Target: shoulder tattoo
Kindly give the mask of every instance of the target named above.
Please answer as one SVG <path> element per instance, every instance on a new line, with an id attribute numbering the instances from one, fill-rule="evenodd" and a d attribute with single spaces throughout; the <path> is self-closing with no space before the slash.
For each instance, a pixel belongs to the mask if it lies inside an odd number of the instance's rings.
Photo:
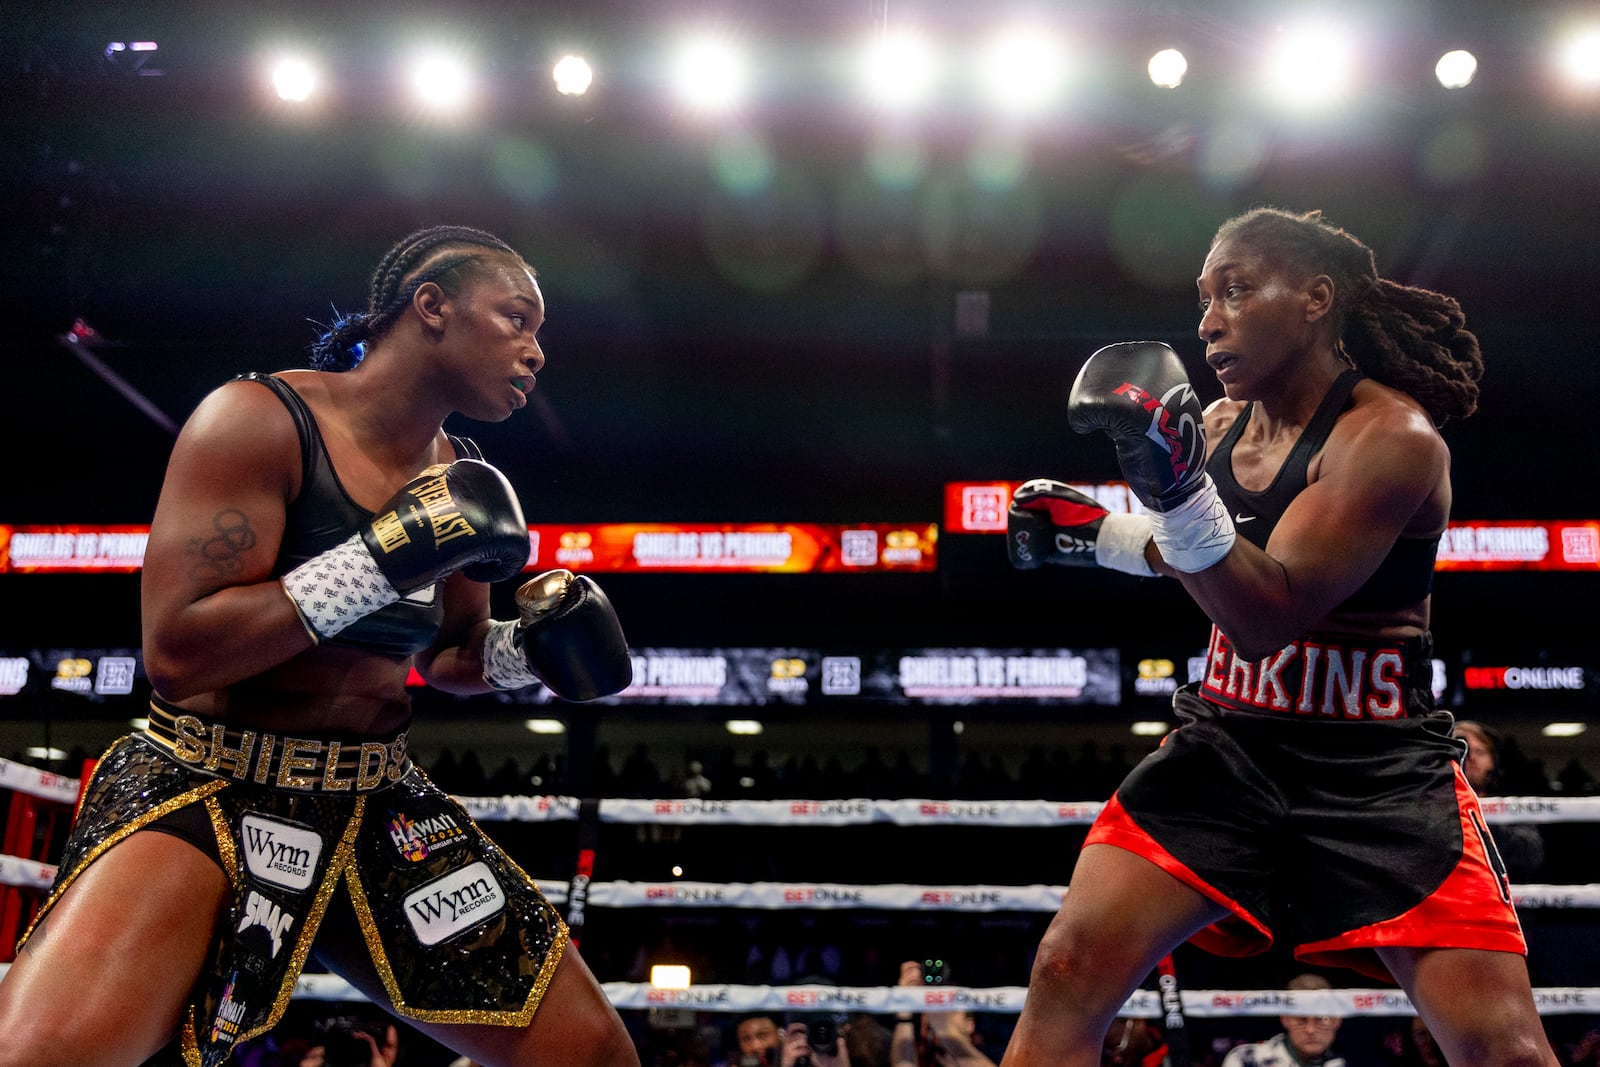
<path id="1" fill-rule="evenodd" d="M 239 572 L 242 567 L 241 555 L 256 545 L 257 536 L 247 516 L 237 509 L 223 509 L 212 518 L 213 534 L 209 537 L 196 537 L 190 541 L 187 551 L 195 559 L 190 575 L 199 578 L 229 577 Z"/>

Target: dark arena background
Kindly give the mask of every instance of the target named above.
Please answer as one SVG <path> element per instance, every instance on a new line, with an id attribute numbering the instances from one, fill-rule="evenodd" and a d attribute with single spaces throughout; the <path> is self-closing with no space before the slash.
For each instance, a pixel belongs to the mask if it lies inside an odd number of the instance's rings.
<path id="1" fill-rule="evenodd" d="M 1542 1014 L 1563 1058 L 1600 1022 L 1599 508 L 1593 428 L 1600 391 L 1600 9 L 1592 3 L 1343 3 L 1332 13 L 1258 1 L 1005 4 L 924 0 L 391 4 L 180 3 L 12 5 L 0 30 L 8 357 L 0 397 L 14 468 L 0 502 L 0 781 L 9 816 L 0 861 L 0 962 L 48 885 L 84 766 L 143 713 L 138 560 L 176 428 L 207 392 L 237 373 L 302 366 L 321 324 L 364 305 L 366 276 L 393 240 L 425 224 L 456 223 L 495 231 L 535 266 L 548 304 L 545 368 L 529 407 L 501 424 L 459 423 L 517 488 L 539 549 L 533 564 L 594 572 L 617 607 L 636 657 L 636 688 L 595 705 L 564 704 L 535 689 L 462 701 L 417 686 L 413 745 L 565 910 L 581 902 L 583 953 L 632 1028 L 646 1065 L 738 1063 L 732 1023 L 745 1010 L 821 1010 L 888 1021 L 897 1010 L 976 1009 L 987 1052 L 998 1061 L 1027 984 L 1031 953 L 1069 877 L 1086 825 L 1125 771 L 1171 727 L 1169 696 L 1202 654 L 1208 625 L 1176 584 L 1089 570 L 1012 571 L 993 523 L 1011 486 L 1036 475 L 1088 483 L 1122 500 L 1112 449 L 1065 427 L 1067 386 L 1090 352 L 1117 339 L 1171 342 L 1207 401 L 1221 394 L 1197 340 L 1194 278 L 1217 223 L 1256 203 L 1322 212 L 1373 246 L 1383 275 L 1458 297 L 1487 361 L 1478 414 L 1445 427 L 1456 499 L 1434 593 L 1435 686 L 1443 705 L 1504 734 L 1501 821 L 1538 826 L 1544 863 L 1517 887 Z M 1155 974 L 1129 1010 L 1164 1026 L 1175 1054 L 1213 1067 L 1232 1044 L 1277 1032 L 1283 982 L 1302 968 L 1280 953 L 1225 961 L 1183 948 L 1172 958 L 1187 1020 L 1164 1011 Z M 1409 1004 L 1397 992 L 1333 971 L 1340 1049 L 1352 1067 L 1411 1064 Z M 922 100 L 873 97 L 918 87 L 910 67 L 875 84 L 857 70 L 864 51 L 916 31 L 939 63 Z M 308 972 L 275 1041 L 364 1006 L 332 977 Z M 1348 45 L 1343 95 L 1318 95 L 1319 55 L 1289 62 L 1298 83 L 1266 79 L 1306 17 L 1320 46 Z M 894 989 L 901 960 L 939 957 L 951 966 L 942 995 Z M 1029 27 L 997 88 L 987 44 L 1013 24 Z M 403 1033 L 403 1064 L 446 1065 L 452 1058 L 416 1033 Z M 411 66 L 428 51 L 458 72 L 423 87 Z M 584 92 L 552 75 L 563 56 L 588 62 Z M 725 50 L 685 66 L 679 50 L 696 33 Z M 1187 60 L 1178 85 L 1157 85 L 1163 48 Z M 661 964 L 687 966 L 687 989 L 662 988 Z"/>

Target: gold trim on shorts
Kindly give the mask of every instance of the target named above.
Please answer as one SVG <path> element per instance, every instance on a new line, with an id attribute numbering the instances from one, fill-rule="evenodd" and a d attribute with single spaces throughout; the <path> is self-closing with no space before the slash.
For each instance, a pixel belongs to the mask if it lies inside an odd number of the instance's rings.
<path id="1" fill-rule="evenodd" d="M 480 1009 L 419 1009 L 408 1004 L 405 1000 L 379 935 L 360 875 L 359 865 L 351 864 L 345 871 L 345 883 L 372 961 L 396 1012 L 409 1019 L 431 1022 L 526 1026 L 532 1019 L 543 998 L 570 938 L 569 927 L 558 917 L 554 939 L 542 962 L 539 973 L 524 1005 L 516 1011 L 495 1011 Z M 503 861 L 532 885 L 538 886 L 508 855 L 502 855 Z"/>

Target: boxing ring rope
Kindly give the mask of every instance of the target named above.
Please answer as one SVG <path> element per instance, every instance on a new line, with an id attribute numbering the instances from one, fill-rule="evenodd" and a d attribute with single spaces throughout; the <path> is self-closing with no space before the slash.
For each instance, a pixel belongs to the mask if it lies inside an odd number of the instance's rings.
<path id="1" fill-rule="evenodd" d="M 591 803 L 600 822 L 622 824 L 723 825 L 813 827 L 883 824 L 918 826 L 1056 827 L 1091 824 L 1104 803 L 1030 800 L 721 800 L 608 798 Z M 948 885 L 761 882 L 723 883 L 677 880 L 666 882 L 600 881 L 587 885 L 586 906 L 604 908 L 674 907 L 776 910 L 800 909 L 1054 913 L 1067 885 Z M 931 1012 L 958 1010 L 1015 1014 L 1021 1010 L 1027 987 L 863 987 L 706 984 L 667 990 L 644 983 L 608 982 L 603 990 L 617 1009 L 672 1009 L 721 1013 L 760 1011 Z M 1403 1016 L 1416 1014 L 1404 992 L 1389 988 L 1326 990 L 1180 990 L 1182 1010 L 1190 1018 L 1280 1015 Z M 1481 808 L 1490 823 L 1600 822 L 1600 797 L 1482 797 Z M 567 796 L 457 797 L 477 822 L 554 822 L 580 819 L 583 801 Z M 79 781 L 0 759 L 0 788 L 75 805 Z M 1600 885 L 1529 884 L 1512 887 L 1519 909 L 1600 908 Z M 1600 987 L 1548 987 L 1533 990 L 1541 1015 L 1600 1014 Z M 0 855 L 0 885 L 47 890 L 56 868 L 40 860 Z M 335 975 L 304 974 L 294 996 L 314 1000 L 361 1000 L 363 996 Z M 1160 991 L 1139 990 L 1126 1002 L 1122 1015 L 1160 1019 L 1168 1014 Z M 547 897 L 559 906 L 569 899 L 565 879 L 538 879 Z"/>

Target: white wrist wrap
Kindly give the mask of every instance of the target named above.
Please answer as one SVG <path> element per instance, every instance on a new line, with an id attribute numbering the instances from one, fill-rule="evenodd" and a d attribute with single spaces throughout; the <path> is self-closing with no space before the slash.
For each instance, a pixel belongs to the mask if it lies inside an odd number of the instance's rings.
<path id="1" fill-rule="evenodd" d="M 282 584 L 300 611 L 303 620 L 319 638 L 331 637 L 363 617 L 401 599 L 400 595 L 381 572 L 359 534 L 354 534 L 346 541 L 306 561 L 283 576 Z"/>
<path id="2" fill-rule="evenodd" d="M 1235 538 L 1233 523 L 1209 476 L 1204 474 L 1202 488 L 1174 510 L 1167 512 L 1150 512 L 1153 538 L 1164 560 L 1176 570 L 1186 573 L 1203 571 L 1221 560 L 1232 548 Z"/>
<path id="3" fill-rule="evenodd" d="M 1139 576 L 1150 577 L 1156 575 L 1145 558 L 1145 548 L 1152 536 L 1152 523 L 1148 513 L 1135 514 L 1112 512 L 1102 519 L 1095 545 L 1095 559 L 1099 566 Z"/>
<path id="4" fill-rule="evenodd" d="M 482 649 L 483 677 L 488 684 L 499 690 L 513 690 L 522 688 L 540 680 L 528 666 L 519 633 L 519 624 L 514 621 L 492 621 Z"/>

